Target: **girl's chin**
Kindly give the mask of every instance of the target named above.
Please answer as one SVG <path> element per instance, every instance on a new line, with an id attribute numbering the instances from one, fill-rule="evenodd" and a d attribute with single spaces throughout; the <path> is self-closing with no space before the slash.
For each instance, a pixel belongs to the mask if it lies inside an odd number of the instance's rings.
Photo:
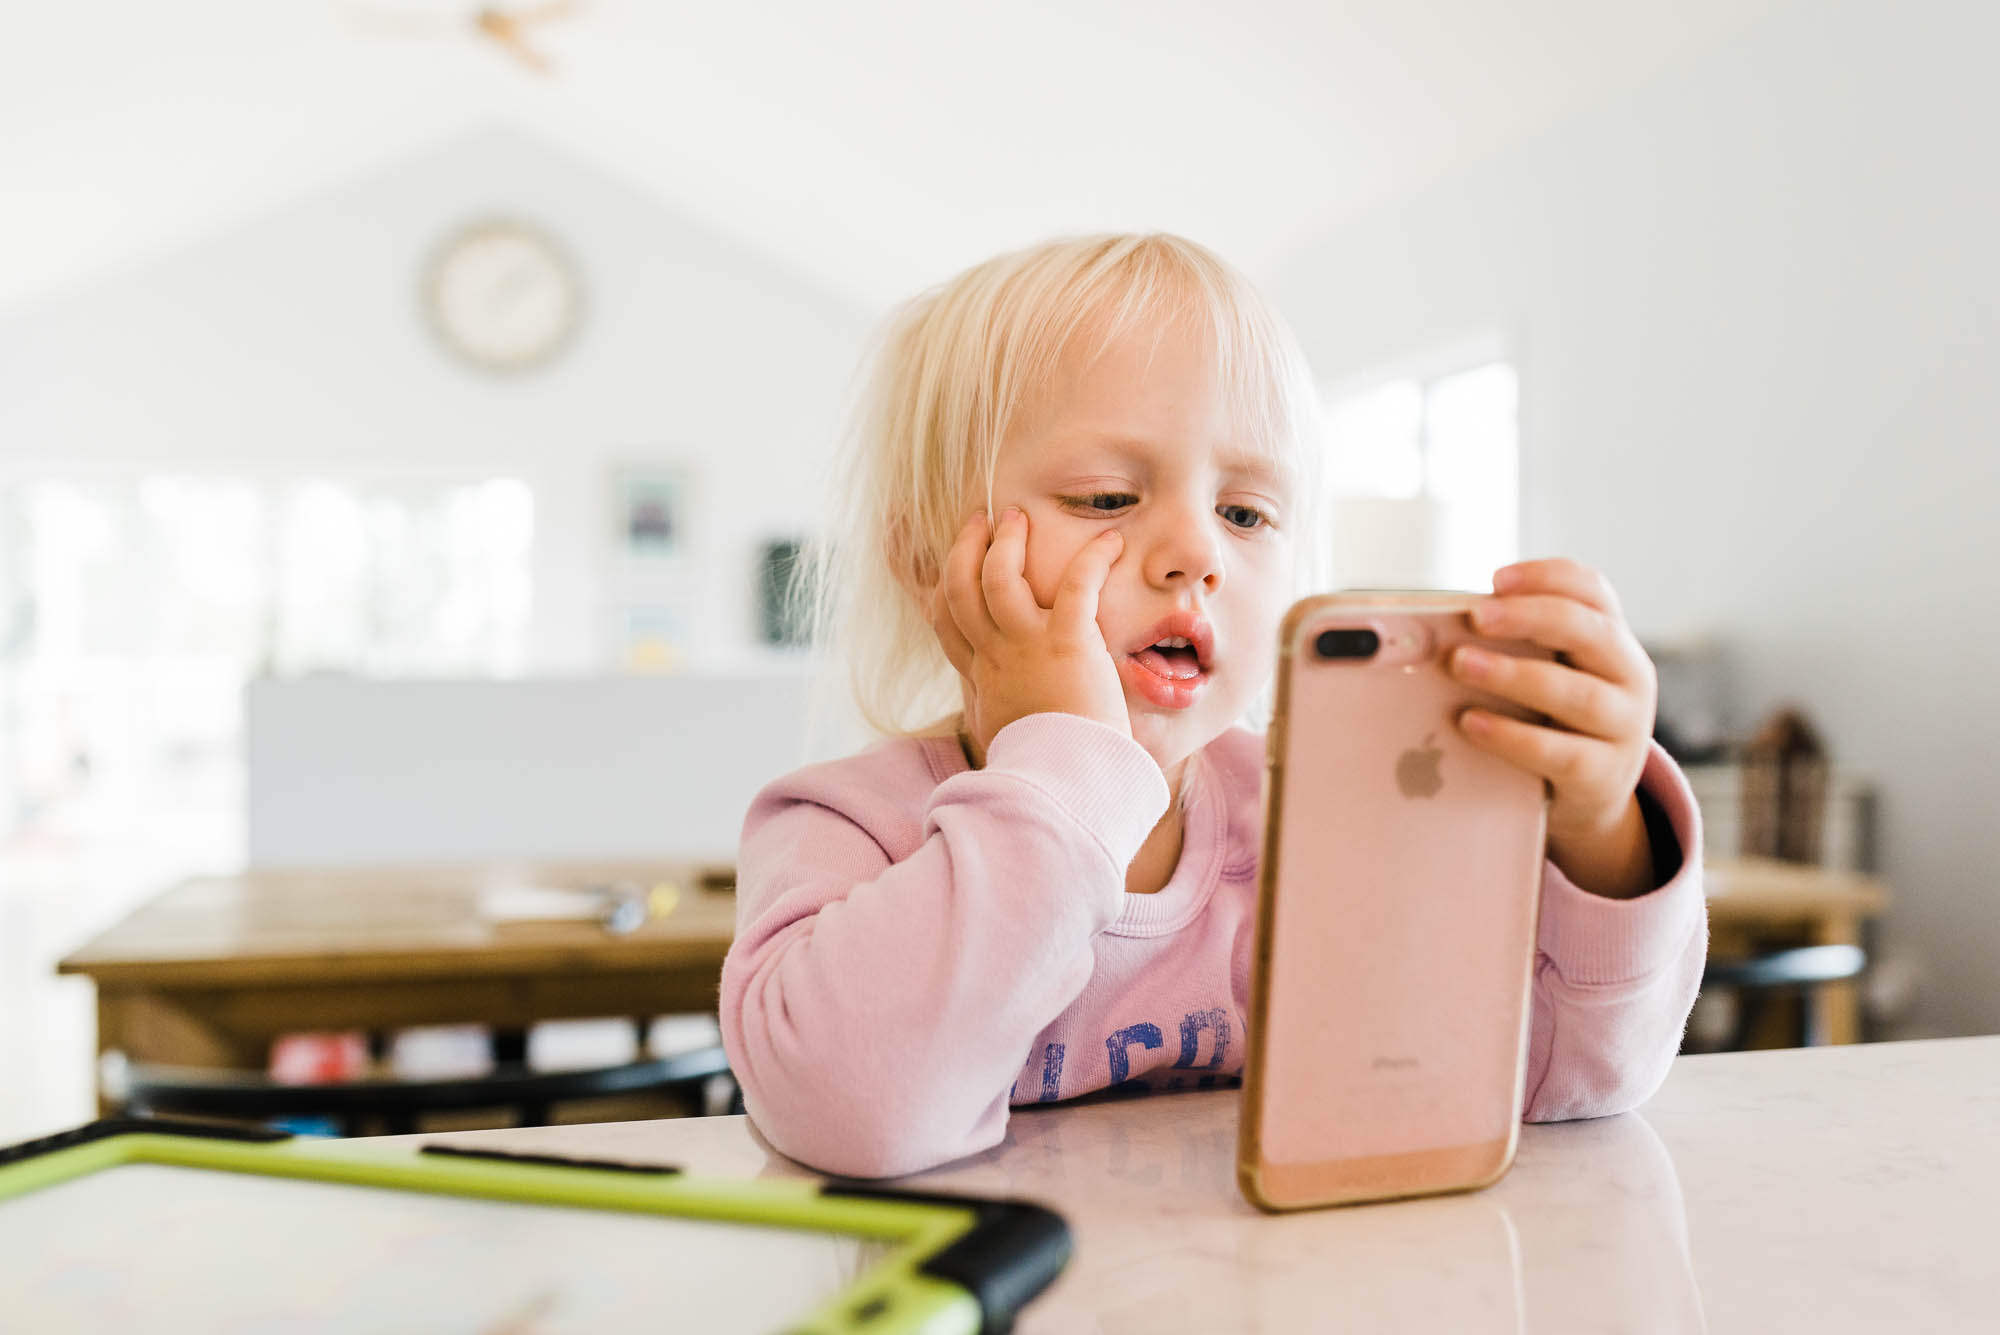
<path id="1" fill-rule="evenodd" d="M 1162 711 L 1132 706 L 1127 702 L 1132 736 L 1167 771 L 1214 739 L 1226 726 L 1214 726 L 1208 722 L 1209 710 L 1166 713 Z"/>

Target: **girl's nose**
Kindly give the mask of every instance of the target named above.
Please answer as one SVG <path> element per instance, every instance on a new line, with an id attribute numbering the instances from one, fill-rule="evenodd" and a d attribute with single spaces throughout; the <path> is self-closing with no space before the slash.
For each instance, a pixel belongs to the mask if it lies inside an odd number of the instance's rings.
<path id="1" fill-rule="evenodd" d="M 1223 583 L 1223 566 L 1220 536 L 1214 529 L 1219 520 L 1207 507 L 1181 506 L 1157 510 L 1149 534 L 1142 568 L 1148 583 L 1165 590 L 1199 585 L 1204 594 L 1213 594 Z"/>

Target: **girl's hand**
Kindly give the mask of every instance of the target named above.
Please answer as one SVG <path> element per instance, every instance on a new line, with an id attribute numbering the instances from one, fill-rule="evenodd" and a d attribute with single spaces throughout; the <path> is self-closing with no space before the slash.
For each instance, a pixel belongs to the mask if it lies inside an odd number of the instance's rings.
<path id="1" fill-rule="evenodd" d="M 1463 711 L 1459 726 L 1474 744 L 1548 780 L 1553 790 L 1547 825 L 1550 857 L 1573 882 L 1592 893 L 1629 899 L 1652 888 L 1650 845 L 1635 794 L 1649 751 L 1657 700 L 1656 669 L 1624 621 L 1615 593 L 1603 575 L 1572 560 L 1556 559 L 1517 563 L 1495 573 L 1495 597 L 1480 601 L 1470 618 L 1481 634 L 1529 641 L 1558 652 L 1555 663 L 1530 660 L 1460 646 L 1449 665 L 1455 678 L 1539 712 L 1557 726 L 1534 725 L 1476 708 Z"/>
<path id="2" fill-rule="evenodd" d="M 1040 608 L 1024 575 L 1028 518 L 1009 506 L 994 533 L 983 512 L 968 521 L 947 556 L 944 577 L 931 598 L 931 621 L 949 661 L 971 686 L 965 725 L 981 765 L 992 738 L 1011 721 L 1038 712 L 1065 712 L 1096 720 L 1130 735 L 1130 720 L 1118 671 L 1096 622 L 1099 593 L 1123 543 L 1117 529 L 1107 529 L 1085 545 L 1065 568 L 1051 609 Z"/>

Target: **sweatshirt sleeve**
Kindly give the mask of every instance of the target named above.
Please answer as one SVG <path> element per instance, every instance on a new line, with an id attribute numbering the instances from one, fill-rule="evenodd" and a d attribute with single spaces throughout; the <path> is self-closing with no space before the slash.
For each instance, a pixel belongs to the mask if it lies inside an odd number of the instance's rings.
<path id="1" fill-rule="evenodd" d="M 725 1047 L 753 1121 L 776 1148 L 823 1171 L 865 1178 L 909 1173 L 992 1146 L 1004 1134 L 1011 1084 L 1036 1036 L 1081 993 L 1093 969 L 1093 938 L 1121 912 L 1126 868 L 1167 806 L 1168 790 L 1157 763 L 1127 735 L 1079 716 L 1043 714 L 1015 721 L 994 737 L 984 769 L 954 775 L 928 792 L 888 793 L 856 784 L 858 761 L 803 771 L 766 787 L 747 814 L 738 858 L 738 931 L 723 968 L 719 1011 Z M 893 862 L 868 827 L 867 806 L 904 798 L 923 807 L 923 838 L 916 850 Z"/>
<path id="2" fill-rule="evenodd" d="M 1692 792 L 1678 766 L 1655 742 L 1639 784 L 1642 799 L 1657 804 L 1679 845 L 1679 867 L 1666 883 L 1633 900 L 1611 900 L 1580 889 L 1549 862 L 1545 868 L 1532 998 L 1524 1119 L 1539 1122 L 1603 1116 L 1628 1110 L 1648 1100 L 1664 1080 L 1677 1051 L 1699 986 L 1707 951 L 1707 916 L 1703 888 L 1700 820 Z M 1672 866 L 1671 850 L 1655 849 L 1655 863 Z"/>

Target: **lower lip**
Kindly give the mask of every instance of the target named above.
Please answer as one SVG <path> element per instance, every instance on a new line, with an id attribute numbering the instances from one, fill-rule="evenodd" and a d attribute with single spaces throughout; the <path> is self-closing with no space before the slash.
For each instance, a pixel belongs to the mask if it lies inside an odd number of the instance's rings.
<path id="1" fill-rule="evenodd" d="M 1189 678 L 1169 678 L 1152 671 L 1135 656 L 1127 655 L 1119 661 L 1120 674 L 1131 688 L 1147 701 L 1161 708 L 1184 709 L 1195 703 L 1208 682 L 1210 673 L 1204 671 Z"/>

